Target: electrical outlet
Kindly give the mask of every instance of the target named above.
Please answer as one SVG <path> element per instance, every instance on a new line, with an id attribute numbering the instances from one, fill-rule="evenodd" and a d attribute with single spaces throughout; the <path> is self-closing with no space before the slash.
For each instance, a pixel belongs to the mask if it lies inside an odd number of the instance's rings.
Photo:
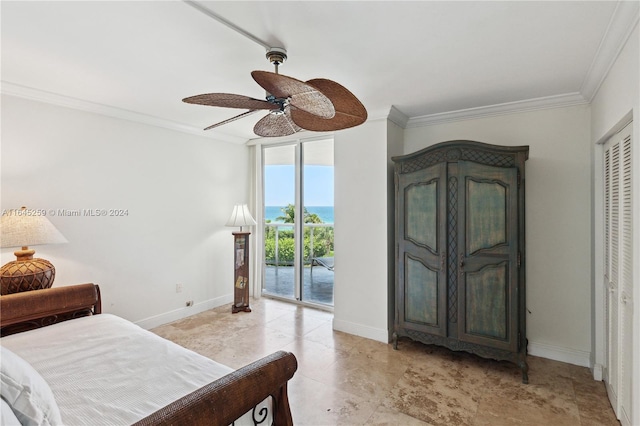
<path id="1" fill-rule="evenodd" d="M 194 301 L 190 300 L 186 302 L 186 306 L 189 307 L 193 306 L 193 302 Z"/>
<path id="2" fill-rule="evenodd" d="M 176 293 L 181 293 L 183 289 L 183 284 L 181 283 L 177 283 L 176 286 Z"/>

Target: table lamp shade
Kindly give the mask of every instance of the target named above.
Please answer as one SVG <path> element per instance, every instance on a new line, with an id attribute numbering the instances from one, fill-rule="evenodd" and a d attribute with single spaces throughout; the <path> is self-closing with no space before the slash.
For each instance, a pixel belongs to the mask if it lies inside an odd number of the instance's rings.
<path id="1" fill-rule="evenodd" d="M 59 231 L 45 216 L 34 216 L 6 215 L 1 217 L 0 228 L 0 244 L 2 248 L 31 246 L 48 244 L 63 243 L 68 242 L 64 236 Z"/>
<path id="2" fill-rule="evenodd" d="M 248 204 L 239 204 L 234 206 L 231 216 L 227 222 L 225 226 L 232 227 L 239 227 L 242 229 L 243 226 L 251 226 L 257 224 L 255 220 L 252 216 L 247 205 Z"/>
<path id="3" fill-rule="evenodd" d="M 52 287 L 55 276 L 55 268 L 48 260 L 33 258 L 35 251 L 28 246 L 62 243 L 66 243 L 66 239 L 44 215 L 38 215 L 36 211 L 27 210 L 24 206 L 21 210 L 13 210 L 3 215 L 0 221 L 0 244 L 1 248 L 14 247 L 22 247 L 14 253 L 17 259 L 4 265 L 0 269 L 0 294 L 7 294 L 22 291 L 33 290 Z"/>

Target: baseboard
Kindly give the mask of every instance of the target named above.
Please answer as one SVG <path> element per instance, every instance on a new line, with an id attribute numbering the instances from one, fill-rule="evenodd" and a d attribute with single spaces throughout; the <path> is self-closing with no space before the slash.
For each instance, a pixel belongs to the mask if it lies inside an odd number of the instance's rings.
<path id="1" fill-rule="evenodd" d="M 196 303 L 192 306 L 178 309 L 137 321 L 135 321 L 136 324 L 145 329 L 150 329 L 184 318 L 227 304 L 231 305 L 233 294 L 227 295 L 201 302 Z"/>
<path id="2" fill-rule="evenodd" d="M 591 368 L 594 380 L 599 381 L 603 381 L 604 379 L 604 369 L 603 365 L 599 364 L 594 364 Z"/>
<path id="3" fill-rule="evenodd" d="M 591 364 L 590 360 L 591 356 L 591 352 L 577 350 L 558 346 L 541 343 L 539 343 L 528 341 L 527 351 L 529 355 L 550 359 L 576 365 L 591 368 Z"/>
<path id="4" fill-rule="evenodd" d="M 389 343 L 389 332 L 385 329 L 379 329 L 352 322 L 334 319 L 333 320 L 333 329 L 336 330 L 378 341 L 385 343 Z"/>

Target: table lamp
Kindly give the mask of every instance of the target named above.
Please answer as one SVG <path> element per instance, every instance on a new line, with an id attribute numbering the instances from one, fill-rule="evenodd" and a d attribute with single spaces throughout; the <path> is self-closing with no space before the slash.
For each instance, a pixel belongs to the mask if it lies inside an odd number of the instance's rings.
<path id="1" fill-rule="evenodd" d="M 0 268 L 0 295 L 25 291 L 43 289 L 51 287 L 55 277 L 55 268 L 49 261 L 33 257 L 35 251 L 28 246 L 61 243 L 66 243 L 66 239 L 48 219 L 38 211 L 28 210 L 24 206 L 19 210 L 11 210 L 5 211 L 0 220 L 0 244 L 1 248 L 14 247 L 22 247 L 14 253 L 18 260 L 9 262 Z"/>
<path id="2" fill-rule="evenodd" d="M 236 313 L 242 311 L 247 312 L 251 312 L 249 301 L 249 238 L 250 232 L 243 232 L 241 227 L 256 225 L 256 221 L 252 216 L 246 204 L 239 204 L 234 206 L 231 216 L 225 226 L 234 227 L 240 227 L 240 232 L 233 232 L 234 238 L 234 300 L 232 308 L 232 313 Z"/>

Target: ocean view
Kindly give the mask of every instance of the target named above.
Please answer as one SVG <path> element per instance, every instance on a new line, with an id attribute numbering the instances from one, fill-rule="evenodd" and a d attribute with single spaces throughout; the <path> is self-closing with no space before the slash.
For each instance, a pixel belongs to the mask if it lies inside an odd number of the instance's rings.
<path id="1" fill-rule="evenodd" d="M 318 215 L 324 223 L 334 223 L 334 206 L 307 206 L 306 208 L 309 213 Z M 265 220 L 270 220 L 271 222 L 275 222 L 275 219 L 280 216 L 284 216 L 282 210 L 285 206 L 265 206 Z"/>

